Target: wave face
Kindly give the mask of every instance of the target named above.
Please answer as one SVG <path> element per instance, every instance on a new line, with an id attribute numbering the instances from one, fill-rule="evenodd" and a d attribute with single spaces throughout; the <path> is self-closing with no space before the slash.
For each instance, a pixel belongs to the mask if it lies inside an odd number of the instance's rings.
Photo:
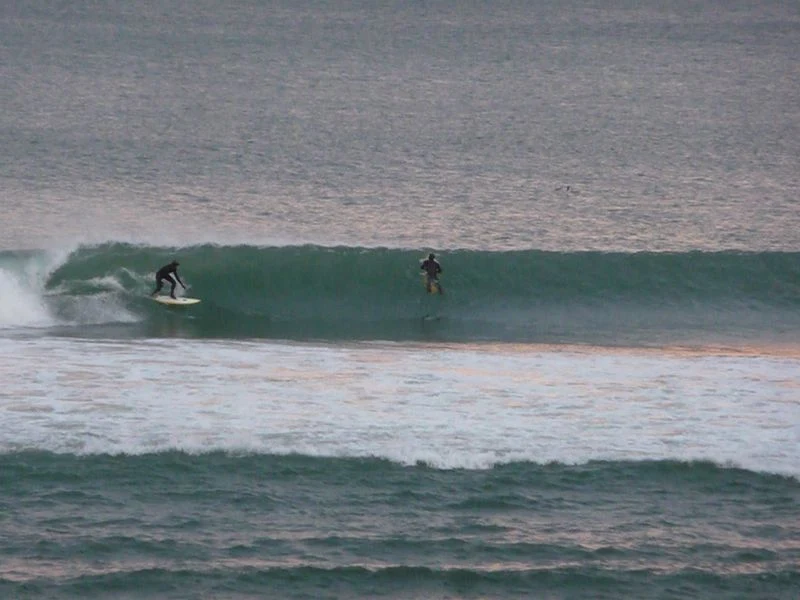
<path id="1" fill-rule="evenodd" d="M 456 250 L 442 254 L 444 297 L 426 295 L 418 266 L 424 252 L 381 248 L 300 246 L 272 247 L 203 245 L 177 249 L 112 243 L 80 247 L 70 253 L 0 252 L 0 328 L 46 327 L 102 331 L 107 335 L 180 335 L 200 337 L 270 337 L 296 339 L 410 340 L 419 339 L 599 343 L 651 343 L 793 339 L 800 330 L 800 253 L 766 252 L 615 253 L 522 251 L 502 252 Z M 167 309 L 148 300 L 155 269 L 175 257 L 183 263 L 179 271 L 190 288 L 186 295 L 200 297 L 203 303 L 191 309 Z"/>

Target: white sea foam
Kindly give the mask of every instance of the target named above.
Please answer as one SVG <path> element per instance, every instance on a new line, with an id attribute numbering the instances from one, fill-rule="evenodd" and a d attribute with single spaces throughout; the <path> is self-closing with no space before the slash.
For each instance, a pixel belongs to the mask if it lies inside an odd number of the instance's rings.
<path id="1" fill-rule="evenodd" d="M 0 269 L 0 328 L 4 328 L 24 326 L 38 326 L 50 324 L 52 320 L 40 296 L 21 282 L 17 276 L 4 270 Z"/>
<path id="2" fill-rule="evenodd" d="M 342 347 L 292 344 L 194 341 L 105 342 L 73 340 L 0 340 L 4 357 L 0 374 L 7 383 L 0 395 L 0 451 L 28 448 L 71 453 L 147 453 L 177 449 L 194 453 L 218 450 L 257 453 L 297 453 L 314 456 L 381 457 L 404 464 L 426 463 L 438 468 L 485 468 L 513 461 L 581 463 L 590 460 L 702 459 L 762 471 L 800 476 L 800 407 L 796 400 L 800 386 L 800 362 L 796 357 L 700 355 L 686 356 L 669 353 L 535 349 L 413 347 L 371 344 Z"/>
<path id="3" fill-rule="evenodd" d="M 27 327 L 46 327 L 56 324 L 57 320 L 45 301 L 45 285 L 50 274 L 68 258 L 70 250 L 33 253 L 14 260 L 7 260 L 0 264 L 0 329 Z"/>
<path id="4" fill-rule="evenodd" d="M 44 328 L 67 325 L 88 325 L 137 321 L 141 319 L 125 307 L 125 288 L 119 280 L 112 276 L 97 277 L 81 284 L 96 287 L 96 293 L 71 296 L 65 284 L 48 289 L 47 283 L 52 274 L 68 260 L 74 248 L 70 246 L 46 251 L 38 251 L 19 255 L 0 264 L 0 329 Z"/>

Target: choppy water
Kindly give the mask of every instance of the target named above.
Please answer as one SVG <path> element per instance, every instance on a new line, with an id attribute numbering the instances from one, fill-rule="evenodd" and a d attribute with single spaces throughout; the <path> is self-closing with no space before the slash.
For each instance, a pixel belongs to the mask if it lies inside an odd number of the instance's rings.
<path id="1" fill-rule="evenodd" d="M 8 596 L 81 597 L 369 597 L 668 597 L 790 598 L 798 584 L 799 430 L 797 355 L 713 351 L 608 349 L 598 347 L 352 343 L 330 344 L 216 340 L 83 340 L 40 336 L 3 340 L 2 400 L 0 501 L 5 507 L 1 587 Z"/>
<path id="2" fill-rule="evenodd" d="M 0 426 L 0 596 L 11 598 L 708 598 L 796 600 L 800 582 L 800 210 L 799 8 L 786 2 L 495 2 L 363 2 L 346 0 L 48 3 L 35 0 L 0 7 Z M 167 309 L 148 299 L 155 269 L 175 257 L 198 305 L 188 310 Z M 443 263 L 444 297 L 424 295 L 418 260 L 433 250 Z"/>
<path id="3" fill-rule="evenodd" d="M 58 505 L 58 513 L 45 520 L 46 536 L 26 522 L 15 524 L 1 546 L 4 554 L 0 589 L 11 595 L 139 598 L 244 597 L 426 597 L 647 597 L 790 598 L 800 584 L 797 569 L 797 481 L 700 463 L 595 462 L 579 466 L 514 463 L 488 471 L 404 468 L 382 460 L 263 456 L 232 457 L 217 453 L 197 457 L 174 453 L 132 457 L 74 457 L 22 452 L 1 460 L 4 485 L 14 483 L 14 514 L 28 520 Z M 739 522 L 737 532 L 725 531 L 730 522 Z M 758 543 L 769 532 L 770 544 Z"/>

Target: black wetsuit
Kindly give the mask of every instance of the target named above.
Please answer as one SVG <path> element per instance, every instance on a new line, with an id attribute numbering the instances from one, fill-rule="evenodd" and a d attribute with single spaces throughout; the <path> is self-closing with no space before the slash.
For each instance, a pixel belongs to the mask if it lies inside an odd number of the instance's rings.
<path id="1" fill-rule="evenodd" d="M 438 284 L 438 276 L 442 271 L 440 264 L 434 259 L 428 258 L 421 263 L 421 270 L 426 271 L 427 278 L 427 282 L 426 286 L 429 292 L 431 291 L 431 286 L 434 281 Z M 439 284 L 439 292 L 443 293 L 441 286 Z"/>
<path id="2" fill-rule="evenodd" d="M 185 287 L 178 274 L 177 271 L 178 264 L 172 263 L 160 268 L 155 275 L 156 283 L 156 287 L 151 295 L 155 295 L 162 289 L 164 280 L 171 282 L 170 297 L 175 298 L 174 292 L 177 284 L 175 279 L 172 276 L 173 273 L 184 289 Z"/>

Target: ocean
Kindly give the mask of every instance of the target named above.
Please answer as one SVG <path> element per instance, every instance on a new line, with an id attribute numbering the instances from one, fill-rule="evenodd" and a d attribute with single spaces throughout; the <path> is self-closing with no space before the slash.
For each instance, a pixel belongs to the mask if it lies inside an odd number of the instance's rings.
<path id="1" fill-rule="evenodd" d="M 0 381 L 0 598 L 19 599 L 671 599 L 798 600 L 800 585 L 800 6 L 789 2 L 569 0 L 375 0 L 117 0 L 56 3 L 33 0 L 0 7 Z M 150 300 L 155 270 L 174 259 L 195 307 L 165 307 Z M 426 294 L 419 262 L 433 251 L 442 265 L 442 296 Z"/>

